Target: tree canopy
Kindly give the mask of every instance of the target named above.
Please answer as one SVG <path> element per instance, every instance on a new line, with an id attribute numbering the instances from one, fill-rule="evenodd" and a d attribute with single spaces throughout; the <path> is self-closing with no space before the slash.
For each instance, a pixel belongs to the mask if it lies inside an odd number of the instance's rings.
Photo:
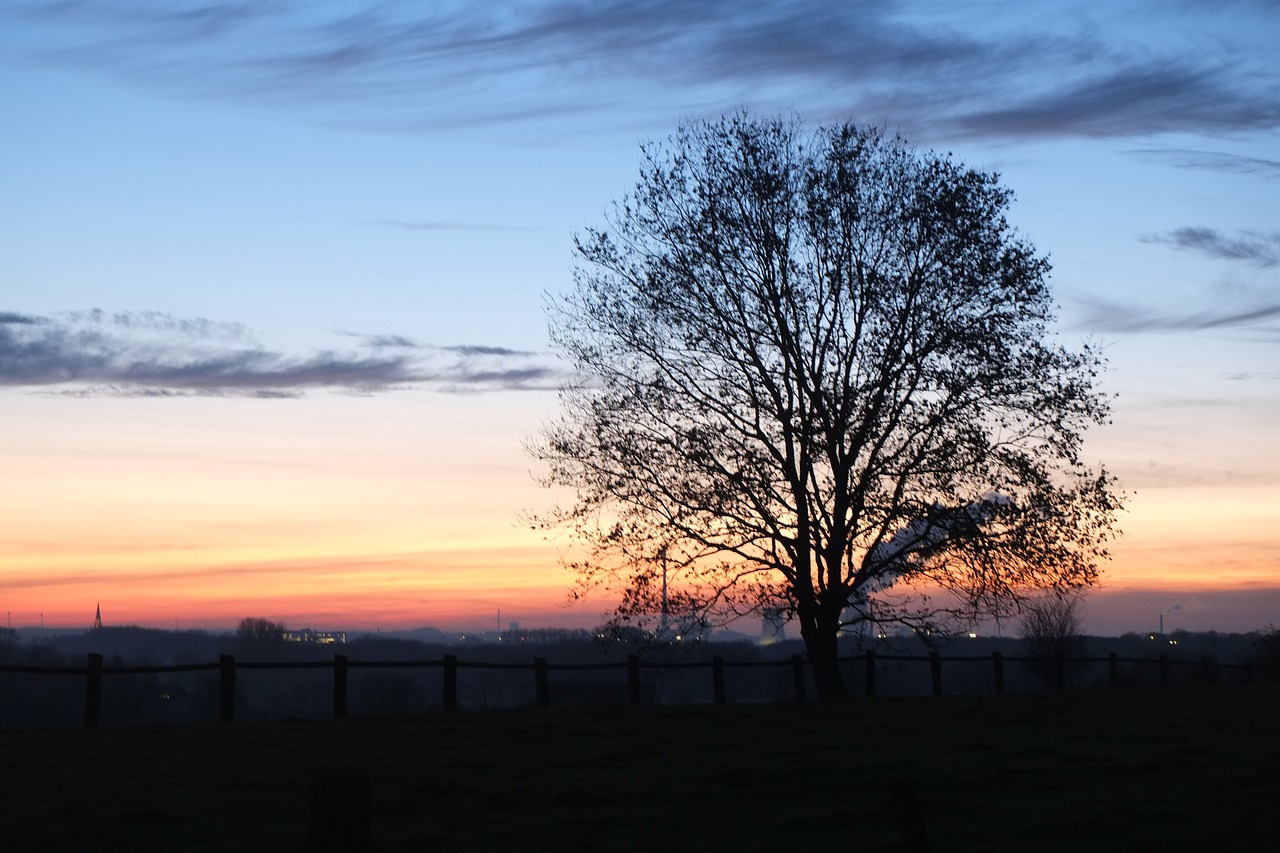
<path id="1" fill-rule="evenodd" d="M 1012 196 L 997 177 L 851 122 L 807 131 L 797 120 L 756 118 L 744 113 L 712 122 L 687 122 L 667 141 L 642 146 L 640 178 L 631 194 L 614 203 L 604 226 L 579 234 L 573 291 L 549 300 L 551 339 L 576 372 L 561 393 L 562 414 L 530 444 L 549 485 L 570 488 L 574 500 L 540 519 L 549 526 L 566 526 L 590 546 L 585 559 L 573 562 L 581 593 L 601 586 L 622 594 L 616 619 L 637 624 L 678 613 L 704 624 L 779 609 L 798 620 L 820 693 L 838 696 L 837 637 L 850 623 L 871 617 L 922 625 L 946 616 L 1007 609 L 1029 590 L 1081 588 L 1095 583 L 1120 502 L 1110 475 L 1082 460 L 1083 432 L 1109 418 L 1109 398 L 1096 387 L 1103 359 L 1093 346 L 1065 347 L 1054 338 L 1055 308 L 1047 283 L 1050 262 L 1005 221 Z"/>
<path id="2" fill-rule="evenodd" d="M 257 647 L 275 644 L 282 642 L 284 633 L 288 630 L 285 624 L 261 617 L 243 617 L 238 624 L 235 634 L 237 640 L 249 646 Z"/>

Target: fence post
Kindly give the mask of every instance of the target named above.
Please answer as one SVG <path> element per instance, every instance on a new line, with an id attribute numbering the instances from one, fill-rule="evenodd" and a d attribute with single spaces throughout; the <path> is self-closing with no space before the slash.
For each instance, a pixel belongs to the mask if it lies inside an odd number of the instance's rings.
<path id="1" fill-rule="evenodd" d="M 333 701 L 334 717 L 339 719 L 347 717 L 348 659 L 346 655 L 334 653 Z"/>
<path id="2" fill-rule="evenodd" d="M 534 661 L 536 704 L 537 708 L 549 708 L 550 702 L 548 671 L 548 664 L 546 658 L 536 657 Z"/>
<path id="3" fill-rule="evenodd" d="M 792 657 L 792 668 L 795 698 L 797 702 L 804 702 L 806 698 L 805 681 L 805 670 L 804 666 L 805 660 L 803 654 L 794 654 Z"/>
<path id="4" fill-rule="evenodd" d="M 367 853 L 371 848 L 372 802 L 369 776 L 351 771 L 327 771 L 313 776 L 310 788 L 310 814 L 307 853 Z"/>
<path id="5" fill-rule="evenodd" d="M 1119 688 L 1121 680 L 1118 654 L 1114 652 L 1110 652 L 1108 660 L 1109 668 L 1109 674 L 1110 686 L 1113 688 Z"/>
<path id="6" fill-rule="evenodd" d="M 725 704 L 726 700 L 724 669 L 724 659 L 717 655 L 712 657 L 713 673 L 713 694 L 715 704 Z"/>
<path id="7" fill-rule="evenodd" d="M 993 651 L 992 655 L 995 693 L 999 696 L 1005 692 L 1005 682 L 1003 660 L 1003 654 L 999 651 Z"/>
<path id="8" fill-rule="evenodd" d="M 890 794 L 893 807 L 898 816 L 899 824 L 908 853 L 927 853 L 931 850 L 926 825 L 916 796 L 914 782 L 908 777 L 901 777 L 890 782 Z"/>
<path id="9" fill-rule="evenodd" d="M 865 656 L 864 674 L 865 694 L 866 698 L 875 698 L 876 692 L 876 653 L 874 649 L 866 649 Z"/>
<path id="10" fill-rule="evenodd" d="M 1203 683 L 1210 684 L 1215 683 L 1217 674 L 1216 669 L 1216 664 L 1213 658 L 1205 655 L 1201 660 L 1202 676 Z"/>
<path id="11" fill-rule="evenodd" d="M 633 653 L 628 655 L 626 660 L 627 664 L 628 694 L 629 704 L 633 706 L 640 706 L 642 702 L 639 656 Z"/>
<path id="12" fill-rule="evenodd" d="M 222 653 L 219 657 L 220 681 L 219 706 L 219 722 L 231 722 L 234 718 L 235 690 L 236 673 L 234 656 Z"/>
<path id="13" fill-rule="evenodd" d="M 457 704 L 457 677 L 458 659 L 455 655 L 445 654 L 443 660 L 442 706 L 444 711 L 455 711 Z"/>
<path id="14" fill-rule="evenodd" d="M 932 692 L 934 696 L 942 696 L 942 686 L 941 661 L 940 652 L 934 651 L 929 654 L 932 683 Z"/>
<path id="15" fill-rule="evenodd" d="M 1158 658 L 1160 683 L 1162 687 L 1168 686 L 1170 681 L 1169 662 L 1167 655 L 1161 654 Z"/>
<path id="16" fill-rule="evenodd" d="M 103 658 L 101 654 L 89 653 L 87 660 L 87 675 L 84 714 L 84 727 L 92 729 L 98 726 L 100 717 Z"/>

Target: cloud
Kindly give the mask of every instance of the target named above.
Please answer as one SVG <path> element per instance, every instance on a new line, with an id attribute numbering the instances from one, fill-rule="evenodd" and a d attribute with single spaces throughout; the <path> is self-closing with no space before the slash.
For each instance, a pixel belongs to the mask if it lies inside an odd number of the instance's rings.
<path id="1" fill-rule="evenodd" d="M 354 352 L 320 351 L 302 356 L 274 351 L 252 342 L 244 325 L 151 312 L 106 312 L 95 310 L 42 317 L 0 311 L 0 386 L 56 388 L 73 395 L 151 396 L 232 395 L 272 398 L 293 396 L 322 389 L 370 393 L 408 386 L 431 386 L 449 390 L 546 389 L 559 385 L 560 372 L 533 353 L 496 346 L 468 345 L 445 347 L 417 344 L 404 337 L 392 335 L 357 335 L 362 349 Z"/>
<path id="2" fill-rule="evenodd" d="M 1142 159 L 1186 169 L 1201 169 L 1271 178 L 1280 178 L 1280 161 L 1239 155 L 1224 152 L 1187 149 L 1157 148 L 1131 149 L 1123 153 Z"/>
<path id="3" fill-rule="evenodd" d="M 1280 261 L 1280 233 L 1265 234 L 1257 232 L 1241 232 L 1235 237 L 1229 237 L 1213 229 L 1202 227 L 1182 227 L 1166 234 L 1145 236 L 1140 238 L 1141 242 L 1167 244 L 1181 250 L 1195 251 L 1217 259 L 1245 261 L 1259 267 L 1270 267 Z"/>
<path id="4" fill-rule="evenodd" d="M 1228 381 L 1267 381 L 1280 382 L 1280 371 L 1238 371 L 1229 373 L 1223 375 L 1223 378 Z"/>
<path id="5" fill-rule="evenodd" d="M 1020 104 L 993 110 L 980 110 L 960 117 L 959 128 L 972 135 L 1006 137 L 1051 136 L 1111 137 L 1163 133 L 1182 130 L 1212 133 L 1280 127 L 1280 103 L 1273 98 L 1259 98 L 1233 88 L 1220 70 L 1163 62 L 1146 66 L 1114 68 L 1078 82 L 1069 82 L 1045 91 L 1023 95 Z"/>
<path id="6" fill-rule="evenodd" d="M 723 111 L 749 100 L 758 109 L 797 109 L 818 120 L 855 116 L 904 128 L 993 137 L 1108 136 L 1177 132 L 1273 129 L 1280 123 L 1277 73 L 1265 35 L 1280 26 L 1280 10 L 1272 4 L 1238 4 L 1227 14 L 1194 4 L 1159 4 L 1138 0 L 1109 4 L 1063 3 L 1049 16 L 1021 3 L 919 5 L 813 0 L 622 0 L 611 2 L 360 4 L 209 2 L 179 8 L 143 0 L 10 3 L 0 14 L 24 31 L 23 48 L 38 58 L 189 95 L 220 97 L 266 107 L 316 112 L 337 124 L 416 132 L 480 125 L 564 126 L 566 116 L 601 129 L 618 123 L 668 127 L 673 113 Z M 428 229 L 490 226 L 448 222 L 396 223 L 384 225 Z"/>
<path id="7" fill-rule="evenodd" d="M 458 353 L 465 356 L 508 356 L 518 357 L 534 355 L 530 352 L 501 347 L 477 345 L 463 345 L 457 346 L 441 347 L 446 351 Z"/>
<path id="8" fill-rule="evenodd" d="M 1225 306 L 1209 309 L 1174 311 L 1130 305 L 1102 299 L 1077 297 L 1075 301 L 1085 308 L 1085 314 L 1076 325 L 1091 331 L 1106 332 L 1147 333 L 1199 331 L 1229 331 L 1244 332 L 1280 340 L 1280 302 L 1235 306 Z"/>

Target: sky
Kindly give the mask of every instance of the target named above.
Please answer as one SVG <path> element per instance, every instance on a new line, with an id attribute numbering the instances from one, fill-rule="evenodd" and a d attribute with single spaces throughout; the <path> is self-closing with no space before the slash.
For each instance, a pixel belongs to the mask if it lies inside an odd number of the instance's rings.
<path id="1" fill-rule="evenodd" d="M 666 139 L 681 121 L 738 112 L 873 124 L 1000 176 L 1016 195 L 1009 220 L 1052 261 L 1062 341 L 1101 343 L 1110 363 L 1101 385 L 1116 396 L 1112 424 L 1089 433 L 1085 455 L 1114 471 L 1130 498 L 1103 582 L 1084 602 L 1085 630 L 1099 634 L 1165 629 L 1248 631 L 1280 623 L 1280 62 L 1280 5 L 1270 0 L 1066 2 L 799 2 L 795 0 L 449 3 L 0 0 L 0 604 L 10 625 L 88 626 L 99 604 L 106 624 L 222 629 L 250 614 L 317 629 L 388 630 L 426 625 L 450 629 L 599 624 L 608 599 L 565 606 L 571 578 L 558 559 L 572 543 L 530 529 L 524 518 L 554 502 L 522 447 L 556 411 L 564 368 L 548 347 L 545 300 L 571 287 L 572 239 L 635 186 L 641 141 Z"/>

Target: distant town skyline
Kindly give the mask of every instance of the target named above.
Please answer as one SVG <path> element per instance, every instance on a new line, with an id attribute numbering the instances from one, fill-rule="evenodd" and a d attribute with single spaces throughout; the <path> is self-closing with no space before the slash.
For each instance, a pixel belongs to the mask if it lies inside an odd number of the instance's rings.
<path id="1" fill-rule="evenodd" d="M 566 608 L 568 539 L 546 539 L 522 519 L 556 499 L 539 487 L 521 443 L 555 413 L 564 368 L 548 347 L 543 294 L 565 291 L 572 275 L 572 238 L 633 187 L 640 141 L 666 137 L 684 119 L 738 111 L 871 123 L 994 172 L 1016 193 L 1010 221 L 1051 260 L 1063 340 L 1100 343 L 1111 364 L 1100 385 L 1116 394 L 1114 423 L 1087 436 L 1085 455 L 1111 469 L 1131 496 L 1102 583 L 1084 602 L 1087 632 L 1150 631 L 1162 613 L 1175 629 L 1249 631 L 1280 622 L 1280 332 L 1280 64 L 1273 43 L 1280 21 L 1276 4 L 1061 3 L 1049 10 L 1018 3 L 639 2 L 354 7 L 344 3 L 178 6 L 141 0 L 52 3 L 0 0 L 0 145 L 0 602 L 15 625 L 89 625 L 97 601 L 108 623 L 230 625 L 248 614 L 316 628 L 483 627 L 500 609 L 526 626 L 593 627 L 613 602 L 600 598 Z"/>

